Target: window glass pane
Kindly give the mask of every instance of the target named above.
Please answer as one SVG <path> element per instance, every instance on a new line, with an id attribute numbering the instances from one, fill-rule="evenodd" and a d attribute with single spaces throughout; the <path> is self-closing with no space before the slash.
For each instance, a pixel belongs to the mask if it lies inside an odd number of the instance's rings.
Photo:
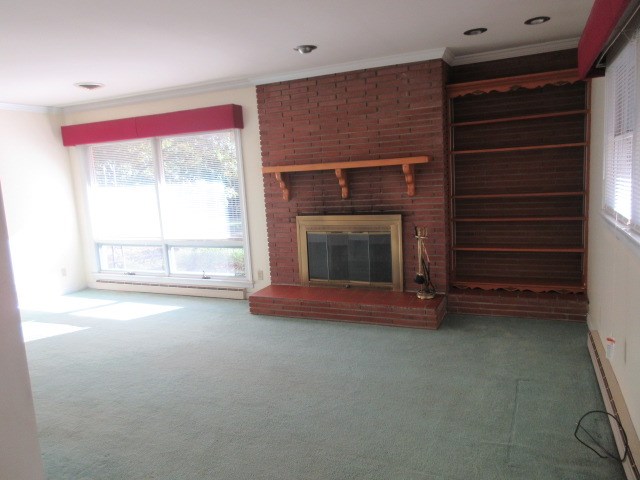
<path id="1" fill-rule="evenodd" d="M 328 257 L 329 263 L 328 267 L 330 280 L 348 280 L 348 234 L 336 233 L 328 235 L 327 241 L 328 249 Z"/>
<path id="2" fill-rule="evenodd" d="M 174 273 L 193 274 L 212 276 L 245 276 L 245 269 L 244 252 L 243 248 L 235 247 L 213 248 L 215 247 L 170 247 L 169 254 L 171 269 Z"/>
<path id="3" fill-rule="evenodd" d="M 370 256 L 369 245 L 369 234 L 363 233 L 364 234 L 350 233 L 348 236 L 348 265 L 349 279 L 355 281 L 370 282 L 370 269 L 369 260 Z"/>
<path id="4" fill-rule="evenodd" d="M 161 140 L 162 160 L 165 182 L 161 191 L 163 224 L 165 239 L 195 239 L 195 240 L 241 238 L 243 234 L 238 172 L 238 162 L 235 136 L 233 131 L 165 138 Z"/>
<path id="5" fill-rule="evenodd" d="M 160 232 L 152 145 L 149 140 L 96 145 L 89 147 L 93 170 L 93 179 L 90 191 L 90 204 L 91 218 L 94 237 L 98 239 L 119 239 L 160 238 Z"/>
<path id="6" fill-rule="evenodd" d="M 136 271 L 140 271 L 156 273 L 160 273 L 164 272 L 163 248 L 160 246 L 137 246 L 115 245 L 103 245 L 99 245 L 99 250 L 100 264 L 103 270 Z"/>
<path id="7" fill-rule="evenodd" d="M 619 136 L 614 139 L 613 158 L 611 164 L 612 172 L 615 176 L 614 205 L 614 210 L 627 219 L 631 219 L 632 172 L 633 150 L 633 136 L 631 133 Z"/>
<path id="8" fill-rule="evenodd" d="M 329 278 L 328 267 L 328 258 L 327 237 L 327 233 L 307 233 L 307 241 L 308 273 L 309 279 L 321 279 L 326 280 Z"/>
<path id="9" fill-rule="evenodd" d="M 637 200 L 640 195 L 640 187 L 638 171 L 639 156 L 638 149 L 638 126 L 636 120 L 638 114 L 637 101 L 638 76 L 637 67 L 637 40 L 634 38 L 625 45 L 608 66 L 605 80 L 606 84 L 606 144 L 604 190 L 604 210 L 621 226 L 633 225 Z"/>
<path id="10" fill-rule="evenodd" d="M 383 282 L 390 283 L 393 281 L 392 276 L 392 257 L 391 234 L 385 233 L 373 234 L 370 237 L 370 255 L 371 281 L 376 282 Z"/>
<path id="11" fill-rule="evenodd" d="M 89 209 L 94 240 L 97 244 L 100 269 L 104 271 L 140 272 L 168 275 L 198 275 L 231 277 L 245 277 L 244 218 L 241 199 L 240 164 L 236 130 L 92 145 L 88 151 L 90 183 L 89 192 Z"/>

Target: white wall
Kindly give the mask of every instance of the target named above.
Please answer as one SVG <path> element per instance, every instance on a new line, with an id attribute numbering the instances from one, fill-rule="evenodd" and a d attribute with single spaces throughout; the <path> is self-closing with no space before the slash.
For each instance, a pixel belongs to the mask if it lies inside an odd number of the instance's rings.
<path id="1" fill-rule="evenodd" d="M 59 121 L 57 116 L 34 112 L 0 110 L 0 130 L 2 137 L 0 144 L 0 181 L 3 186 L 5 207 L 16 287 L 21 301 L 44 296 L 54 296 L 84 288 L 86 284 L 83 261 L 81 253 L 73 186 L 67 150 L 61 144 Z"/>
<path id="2" fill-rule="evenodd" d="M 262 172 L 258 120 L 257 100 L 254 86 L 232 90 L 211 92 L 203 94 L 129 104 L 120 106 L 65 113 L 64 124 L 69 125 L 161 113 L 234 103 L 243 107 L 244 127 L 241 134 L 243 155 L 251 261 L 254 283 L 253 292 L 270 284 L 269 262 Z M 75 171 L 77 194 L 79 199 L 83 194 L 84 185 L 81 171 Z M 77 166 L 81 159 L 78 149 L 74 148 L 72 152 L 73 165 Z M 85 252 L 89 243 L 87 237 L 85 227 Z M 263 279 L 259 280 L 258 271 L 262 271 Z M 91 273 L 92 267 L 88 264 L 87 273 Z M 86 253 L 88 259 L 92 252 Z"/>
<path id="3" fill-rule="evenodd" d="M 20 316 L 17 306 L 17 298 L 12 275 L 7 231 L 5 222 L 2 198 L 0 191 L 0 478 L 15 480 L 38 480 L 44 478 L 43 467 L 37 437 L 37 431 L 25 350 L 20 327 Z"/>
<path id="4" fill-rule="evenodd" d="M 588 318 L 589 328 L 598 331 L 603 342 L 607 336 L 613 336 L 616 341 L 616 350 L 611 364 L 622 391 L 636 431 L 640 432 L 640 246 L 634 245 L 623 235 L 615 231 L 601 214 L 603 182 L 604 98 L 604 79 L 594 79 L 592 83 L 592 110 L 590 166 L 590 194 L 588 279 L 589 313 Z"/>

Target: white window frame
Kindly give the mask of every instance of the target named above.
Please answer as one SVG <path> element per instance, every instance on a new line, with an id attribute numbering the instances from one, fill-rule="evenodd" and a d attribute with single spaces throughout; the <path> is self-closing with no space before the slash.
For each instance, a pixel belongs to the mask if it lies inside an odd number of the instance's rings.
<path id="1" fill-rule="evenodd" d="M 253 287 L 252 264 L 250 251 L 248 219 L 241 134 L 241 129 L 228 129 L 234 133 L 237 162 L 240 206 L 242 211 L 242 240 L 164 240 L 160 242 L 156 241 L 111 239 L 105 238 L 96 239 L 93 234 L 90 212 L 90 190 L 92 186 L 93 167 L 90 157 L 90 149 L 92 145 L 86 145 L 82 147 L 83 169 L 85 188 L 84 196 L 86 228 L 91 254 L 91 278 L 95 281 L 103 280 L 118 281 L 131 284 L 153 282 L 153 283 L 177 286 L 213 286 L 239 288 Z M 173 246 L 242 247 L 244 251 L 245 277 L 215 276 L 211 274 L 176 274 L 169 271 L 168 248 Z M 132 275 L 121 271 L 100 269 L 99 246 L 111 244 L 124 246 L 155 245 L 163 247 L 163 252 L 165 269 L 165 273 L 147 272 L 139 271 Z M 162 139 L 213 133 L 219 133 L 220 131 L 204 132 L 170 135 L 150 138 L 154 151 L 154 160 L 156 164 L 156 191 L 158 190 L 161 165 L 160 144 Z"/>
<path id="2" fill-rule="evenodd" d="M 640 248 L 640 42 L 637 30 L 608 60 L 607 71 L 605 77 L 605 129 L 602 210 L 603 217 L 635 246 Z M 625 188 L 623 184 L 623 177 L 620 173 L 620 166 L 625 163 L 614 157 L 616 141 L 625 140 L 631 138 L 631 148 L 629 200 L 630 204 L 626 207 L 616 207 L 617 199 Z M 632 73 L 624 80 L 619 80 L 618 74 L 626 69 Z M 632 114 L 626 120 L 621 118 L 625 113 L 624 109 L 632 109 Z M 620 96 L 621 87 L 624 91 L 624 97 L 622 102 L 616 100 Z M 619 122 L 616 128 L 616 117 Z M 620 123 L 625 125 L 620 129 Z"/>

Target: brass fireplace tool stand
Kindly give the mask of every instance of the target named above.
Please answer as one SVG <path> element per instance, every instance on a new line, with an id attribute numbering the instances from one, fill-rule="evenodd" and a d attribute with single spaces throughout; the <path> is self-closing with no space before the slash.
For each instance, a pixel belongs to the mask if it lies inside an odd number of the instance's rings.
<path id="1" fill-rule="evenodd" d="M 431 281 L 430 274 L 430 263 L 428 253 L 425 244 L 425 240 L 428 238 L 427 227 L 419 227 L 415 226 L 415 236 L 418 241 L 418 271 L 415 277 L 415 282 L 420 285 L 417 295 L 418 299 L 432 299 L 436 296 L 436 291 L 435 287 Z"/>

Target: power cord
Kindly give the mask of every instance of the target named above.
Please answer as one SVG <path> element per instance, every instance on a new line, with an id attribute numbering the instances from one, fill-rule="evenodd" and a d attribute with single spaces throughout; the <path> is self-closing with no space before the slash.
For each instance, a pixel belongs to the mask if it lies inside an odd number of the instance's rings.
<path id="1" fill-rule="evenodd" d="M 579 420 L 574 433 L 575 438 L 581 443 L 595 453 L 601 458 L 611 458 L 621 462 L 624 462 L 627 456 L 629 449 L 627 435 L 618 417 L 613 415 L 608 412 L 599 410 L 593 410 L 584 414 Z M 595 414 L 602 414 L 606 415 L 614 420 L 618 426 L 621 434 L 624 448 L 624 455 L 620 456 L 609 451 L 582 425 L 584 419 Z M 577 435 L 581 429 L 593 442 L 595 446 L 600 447 L 601 453 L 584 441 Z"/>

